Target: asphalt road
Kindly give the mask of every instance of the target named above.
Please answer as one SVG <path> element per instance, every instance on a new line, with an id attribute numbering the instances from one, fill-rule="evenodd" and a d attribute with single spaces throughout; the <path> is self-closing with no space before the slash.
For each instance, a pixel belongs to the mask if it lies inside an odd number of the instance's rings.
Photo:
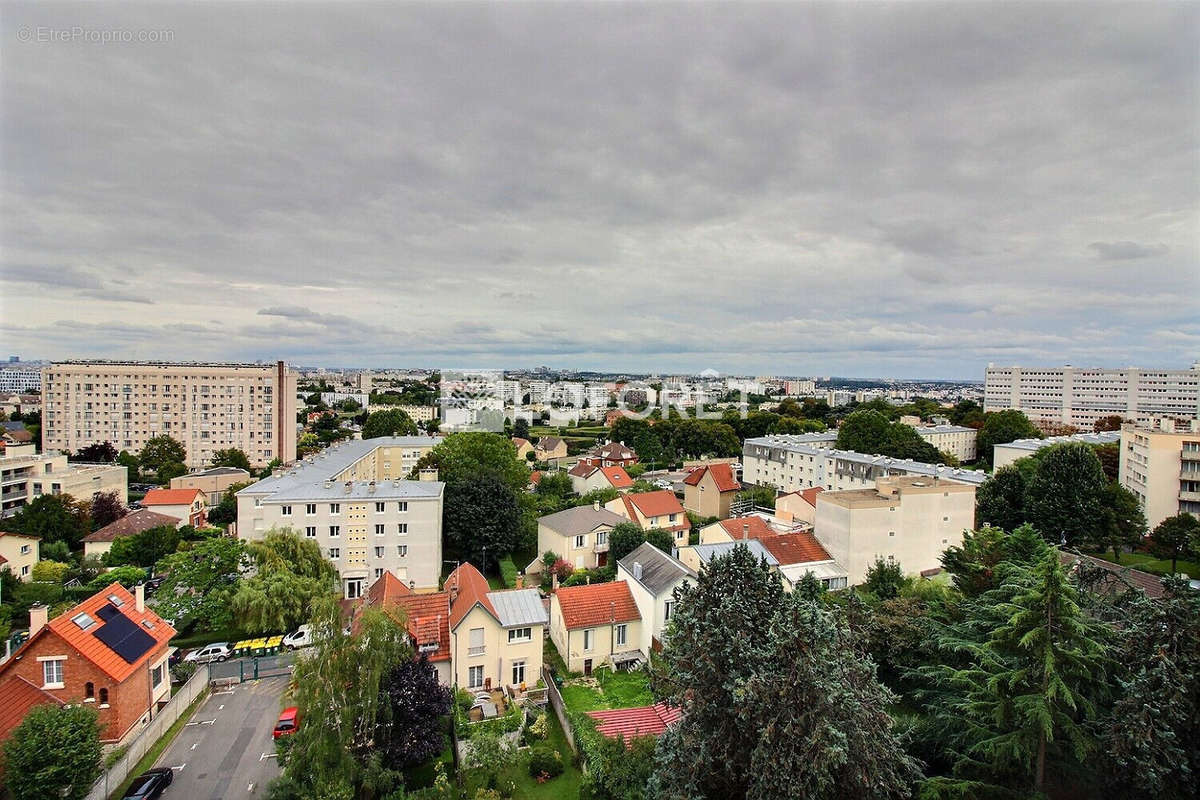
<path id="1" fill-rule="evenodd" d="M 175 772 L 173 783 L 162 795 L 167 800 L 227 800 L 260 796 L 265 793 L 266 784 L 279 774 L 271 733 L 281 709 L 281 698 L 289 682 L 287 675 L 232 685 L 229 689 L 214 690 L 154 766 L 172 768 Z"/>

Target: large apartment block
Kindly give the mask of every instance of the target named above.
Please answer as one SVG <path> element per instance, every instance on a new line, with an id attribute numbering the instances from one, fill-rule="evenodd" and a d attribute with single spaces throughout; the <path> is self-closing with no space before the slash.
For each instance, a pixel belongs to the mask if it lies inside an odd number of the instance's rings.
<path id="1" fill-rule="evenodd" d="M 1189 370 L 1142 369 L 1134 367 L 1114 369 L 1063 367 L 1056 368 L 989 365 L 986 369 L 984 407 L 987 412 L 1011 409 L 1021 410 L 1034 422 L 1064 423 L 1091 431 L 1095 421 L 1103 417 L 1117 414 L 1141 424 L 1149 424 L 1154 418 L 1165 416 L 1192 418 L 1200 417 L 1200 360 Z"/>
<path id="2" fill-rule="evenodd" d="M 10 446 L 0 452 L 0 519 L 14 515 L 24 506 L 43 494 L 56 495 L 69 495 L 82 502 L 89 502 L 96 493 L 115 492 L 122 505 L 128 502 L 127 469 L 121 465 L 69 463 L 67 456 L 60 454 L 38 454 L 30 443 L 20 446 Z"/>
<path id="3" fill-rule="evenodd" d="M 1119 483 L 1139 497 L 1150 528 L 1154 527 L 1164 519 L 1185 512 L 1200 516 L 1200 421 L 1194 419 L 1182 422 L 1161 418 L 1152 426 L 1124 425 L 1120 435 L 1121 446 L 1119 468 Z"/>
<path id="4" fill-rule="evenodd" d="M 416 481 L 404 479 L 420 457 L 440 441 L 434 437 L 388 437 L 340 442 L 237 492 L 237 535 L 244 540 L 261 540 L 271 528 L 290 528 L 302 536 L 314 540 L 340 573 L 345 598 L 359 598 L 366 588 L 389 571 L 417 591 L 437 591 L 442 565 L 442 513 L 444 484 L 434 479 Z"/>
<path id="5" fill-rule="evenodd" d="M 930 426 L 915 426 L 915 430 L 922 439 L 942 452 L 951 454 L 961 462 L 975 461 L 977 454 L 977 448 L 976 444 L 977 432 L 974 428 L 952 425 L 934 425 Z"/>
<path id="6" fill-rule="evenodd" d="M 276 458 L 286 463 L 296 459 L 296 374 L 281 361 L 272 365 L 227 363 L 177 363 L 142 361 L 70 361 L 54 363 L 43 370 L 43 448 L 70 452 L 94 443 L 110 442 L 119 450 L 139 451 L 148 439 L 166 434 L 186 445 L 188 468 L 208 467 L 214 450 L 240 448 L 254 466 L 263 466 Z"/>
<path id="7" fill-rule="evenodd" d="M 919 462 L 834 449 L 835 433 L 788 435 L 775 435 L 746 439 L 743 450 L 743 483 L 772 487 L 781 492 L 794 492 L 816 487 L 829 491 L 872 488 L 878 478 L 907 475 L 946 478 L 961 482 L 978 485 L 987 477 L 985 473 Z"/>

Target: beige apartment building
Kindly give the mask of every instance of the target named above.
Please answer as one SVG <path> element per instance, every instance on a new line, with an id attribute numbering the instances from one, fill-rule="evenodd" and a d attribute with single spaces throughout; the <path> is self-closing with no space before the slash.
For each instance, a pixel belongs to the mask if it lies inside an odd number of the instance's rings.
<path id="1" fill-rule="evenodd" d="M 436 591 L 443 563 L 441 529 L 444 485 L 431 474 L 418 481 L 404 479 L 420 457 L 440 440 L 435 438 L 414 436 L 345 441 L 334 445 L 237 492 L 237 536 L 244 540 L 262 539 L 271 528 L 291 528 L 302 536 L 315 540 L 340 573 L 345 598 L 354 599 L 387 571 L 418 591 Z"/>
<path id="2" fill-rule="evenodd" d="M 0 571 L 7 569 L 20 580 L 29 582 L 32 578 L 32 568 L 40 558 L 40 537 L 19 533 L 12 533 L 0 531 Z"/>
<path id="3" fill-rule="evenodd" d="M 814 531 L 816 538 L 834 560 L 846 569 L 849 585 L 861 584 L 876 558 L 898 562 L 906 574 L 913 575 L 940 567 L 940 556 L 947 547 L 961 544 L 964 531 L 974 527 L 975 486 L 941 478 L 920 476 L 893 476 L 877 479 L 874 488 L 823 492 L 818 495 Z"/>
<path id="4" fill-rule="evenodd" d="M 23 447 L 9 447 L 0 452 L 0 518 L 12 516 L 23 506 L 42 494 L 69 495 L 77 500 L 87 502 L 97 493 L 115 492 L 123 504 L 128 504 L 127 471 L 124 466 L 112 464 L 71 464 L 65 454 L 36 454 L 31 444 Z"/>
<path id="5" fill-rule="evenodd" d="M 942 452 L 951 454 L 960 462 L 970 462 L 975 460 L 977 456 L 977 448 L 976 444 L 977 432 L 974 428 L 952 425 L 934 425 L 930 426 L 913 426 L 918 435 L 926 442 L 930 444 Z"/>
<path id="6" fill-rule="evenodd" d="M 296 460 L 296 374 L 281 361 L 272 365 L 228 363 L 178 363 L 143 361 L 66 361 L 43 368 L 43 447 L 47 450 L 73 451 L 94 443 L 111 442 L 118 450 L 139 451 L 148 439 L 166 434 L 185 444 L 187 466 L 195 470 L 209 465 L 214 451 L 234 447 L 245 452 L 253 466 L 263 466 L 277 458 L 286 463 Z"/>
<path id="7" fill-rule="evenodd" d="M 1189 513 L 1200 516 L 1200 420 L 1177 421 L 1169 419 L 1158 419 L 1153 426 L 1124 425 L 1120 435 L 1119 483 L 1137 496 L 1143 507 L 1148 526 L 1152 529 L 1166 518 L 1181 513 Z"/>
<path id="8" fill-rule="evenodd" d="M 1012 464 L 1019 459 L 1032 456 L 1040 450 L 1054 445 L 1066 443 L 1082 443 L 1095 446 L 1117 443 L 1122 435 L 1114 430 L 1098 433 L 1084 433 L 1035 439 L 1020 439 L 1005 443 L 994 445 L 992 457 L 993 470 Z"/>
<path id="9" fill-rule="evenodd" d="M 251 479 L 250 473 L 245 470 L 231 467 L 216 467 L 173 478 L 170 482 L 170 489 L 198 489 L 204 493 L 207 503 L 210 508 L 219 504 L 228 488 L 238 483 L 248 483 Z"/>

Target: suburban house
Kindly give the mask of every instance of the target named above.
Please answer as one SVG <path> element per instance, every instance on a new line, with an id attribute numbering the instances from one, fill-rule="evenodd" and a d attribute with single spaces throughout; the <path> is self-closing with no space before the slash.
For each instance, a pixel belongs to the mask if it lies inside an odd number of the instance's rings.
<path id="1" fill-rule="evenodd" d="M 621 442 L 610 442 L 593 448 L 580 457 L 580 463 L 603 467 L 618 466 L 626 468 L 638 462 L 638 456 L 634 450 L 626 446 Z"/>
<path id="2" fill-rule="evenodd" d="M 386 571 L 383 576 L 375 581 L 366 591 L 362 606 L 379 607 L 394 617 L 402 618 L 414 650 L 419 654 L 424 654 L 436 668 L 439 682 L 448 686 L 452 684 L 453 677 L 451 672 L 452 660 L 449 631 L 450 606 L 448 593 L 444 591 L 437 592 L 417 593 L 390 571 Z"/>
<path id="3" fill-rule="evenodd" d="M 450 608 L 449 629 L 452 660 L 451 669 L 454 685 L 470 689 L 499 689 L 507 687 L 510 695 L 520 696 L 528 686 L 533 686 L 541 677 L 544 631 L 549 619 L 538 589 L 514 589 L 491 591 L 487 579 L 471 564 L 463 563 L 446 578 L 443 590 L 449 596 Z"/>
<path id="4" fill-rule="evenodd" d="M 83 537 L 84 557 L 93 555 L 102 556 L 110 551 L 115 540 L 120 537 L 133 536 L 152 528 L 168 525 L 178 527 L 185 523 L 177 517 L 142 508 L 132 511 L 125 516 Z"/>
<path id="5" fill-rule="evenodd" d="M 204 491 L 194 488 L 187 489 L 151 489 L 142 500 L 142 507 L 153 510 L 158 513 L 174 517 L 186 524 L 196 527 L 204 526 L 206 522 L 207 499 Z"/>
<path id="6" fill-rule="evenodd" d="M 617 563 L 617 580 L 627 582 L 642 619 L 640 644 L 644 653 L 662 650 L 663 632 L 672 614 L 675 602 L 673 593 L 676 588 L 694 581 L 697 576 L 696 572 L 677 559 L 667 554 L 648 542 L 644 542 Z"/>
<path id="7" fill-rule="evenodd" d="M 5 742 L 33 708 L 45 704 L 65 705 L 63 701 L 33 683 L 18 675 L 10 675 L 0 681 L 0 697 L 4 698 L 4 702 L 0 705 L 0 747 Z M 3 775 L 3 765 L 0 765 L 0 779 Z"/>
<path id="8" fill-rule="evenodd" d="M 686 544 L 690 528 L 690 522 L 683 507 L 674 493 L 668 490 L 622 495 L 621 497 L 607 503 L 605 507 L 635 523 L 643 530 L 656 528 L 671 531 L 677 544 Z"/>
<path id="9" fill-rule="evenodd" d="M 535 460 L 544 462 L 552 459 L 565 458 L 568 454 L 568 448 L 566 442 L 562 438 L 555 436 L 542 436 L 538 441 L 534 448 Z"/>
<path id="10" fill-rule="evenodd" d="M 0 531 L 0 571 L 7 568 L 14 576 L 23 581 L 31 580 L 32 568 L 40 558 L 40 538 L 32 535 Z"/>
<path id="11" fill-rule="evenodd" d="M 0 685 L 7 686 L 12 678 L 18 678 L 63 703 L 79 704 L 97 709 L 102 742 L 120 744 L 138 732 L 170 697 L 170 680 L 168 672 L 168 642 L 177 632 L 145 605 L 142 586 L 132 593 L 115 583 L 50 621 L 46 606 L 35 606 L 30 613 L 30 637 L 0 669 Z"/>
<path id="12" fill-rule="evenodd" d="M 773 571 L 778 571 L 779 563 L 778 559 L 766 549 L 764 545 L 756 539 L 733 541 L 723 541 L 699 544 L 686 547 L 678 548 L 677 553 L 678 560 L 697 573 L 714 558 L 725 555 L 741 544 L 746 546 L 757 561 L 762 558 Z"/>
<path id="13" fill-rule="evenodd" d="M 203 491 L 209 508 L 216 506 L 220 503 L 226 491 L 232 486 L 240 483 L 247 484 L 252 482 L 252 477 L 247 470 L 231 467 L 216 467 L 173 478 L 170 482 L 170 489 L 199 489 Z"/>
<path id="14" fill-rule="evenodd" d="M 534 446 L 526 439 L 519 437 L 513 437 L 511 440 L 513 444 L 517 449 L 517 457 L 521 460 L 527 460 L 527 454 L 534 452 Z"/>
<path id="15" fill-rule="evenodd" d="M 587 712 L 588 716 L 596 721 L 596 729 L 602 735 L 609 738 L 623 737 L 627 742 L 635 738 L 645 736 L 659 736 L 680 719 L 683 710 L 663 703 L 659 703 L 650 706 L 594 711 Z"/>
<path id="16" fill-rule="evenodd" d="M 602 507 L 597 502 L 590 505 L 578 506 L 538 518 L 538 554 L 553 552 L 578 569 L 591 569 L 607 564 L 608 534 L 616 524 L 628 521 L 626 517 Z M 540 573 L 543 567 L 540 556 L 526 568 L 527 573 Z"/>
<path id="17" fill-rule="evenodd" d="M 775 503 L 775 515 L 785 521 L 805 522 L 811 524 L 815 523 L 817 496 L 824 491 L 824 487 L 817 486 L 806 489 L 782 494 L 777 497 Z"/>
<path id="18" fill-rule="evenodd" d="M 604 664 L 614 668 L 637 666 L 648 658 L 639 648 L 642 637 L 640 612 L 626 581 L 611 582 L 559 588 L 551 597 L 550 622 L 550 635 L 568 670 L 590 675 L 594 669 Z"/>
<path id="19" fill-rule="evenodd" d="M 756 514 L 719 521 L 700 530 L 700 542 L 703 544 L 757 540 L 777 562 L 777 571 L 785 580 L 785 588 L 790 591 L 806 572 L 812 572 L 827 589 L 835 590 L 847 587 L 847 572 L 830 555 L 810 529 L 795 528 L 781 530 Z"/>
<path id="20" fill-rule="evenodd" d="M 574 466 L 568 473 L 571 479 L 573 489 L 577 494 L 582 495 L 597 489 L 615 489 L 622 492 L 631 489 L 635 483 L 622 466 L 598 466 L 594 464 L 586 464 L 581 461 Z"/>
<path id="21" fill-rule="evenodd" d="M 692 471 L 684 480 L 684 508 L 702 517 L 711 517 L 724 518 L 729 516 L 731 504 L 742 487 L 735 477 L 731 465 L 722 463 L 703 466 Z"/>

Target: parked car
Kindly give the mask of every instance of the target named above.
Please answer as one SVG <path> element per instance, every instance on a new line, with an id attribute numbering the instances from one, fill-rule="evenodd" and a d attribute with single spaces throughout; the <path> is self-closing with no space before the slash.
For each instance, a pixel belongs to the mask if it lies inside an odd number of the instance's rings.
<path id="1" fill-rule="evenodd" d="M 655 481 L 654 485 L 661 489 L 671 490 L 674 488 L 673 483 L 665 479 L 659 479 Z"/>
<path id="2" fill-rule="evenodd" d="M 281 712 L 272 734 L 273 739 L 278 739 L 282 736 L 290 735 L 296 732 L 299 726 L 300 720 L 299 712 L 297 707 L 290 707 Z"/>
<path id="3" fill-rule="evenodd" d="M 307 647 L 313 643 L 311 627 L 308 623 L 300 626 L 297 630 L 285 636 L 281 643 L 290 650 L 294 650 L 303 647 Z"/>
<path id="4" fill-rule="evenodd" d="M 152 800 L 161 796 L 164 789 L 172 783 L 173 777 L 173 770 L 169 768 L 155 768 L 147 771 L 135 779 L 123 796 L 124 800 Z"/>
<path id="5" fill-rule="evenodd" d="M 214 661 L 223 662 L 229 658 L 232 652 L 228 642 L 219 642 L 206 645 L 203 647 L 188 653 L 184 660 L 188 662 L 201 663 L 206 663 Z"/>

